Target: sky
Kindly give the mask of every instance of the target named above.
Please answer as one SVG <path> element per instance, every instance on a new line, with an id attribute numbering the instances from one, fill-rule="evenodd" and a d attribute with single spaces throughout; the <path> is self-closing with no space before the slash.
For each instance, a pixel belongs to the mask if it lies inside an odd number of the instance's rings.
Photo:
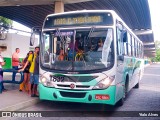
<path id="1" fill-rule="evenodd" d="M 18 30 L 22 30 L 27 32 L 31 32 L 31 29 L 17 22 L 13 21 L 13 23 L 12 27 L 18 29 Z M 12 30 L 12 29 L 8 31 L 11 33 L 15 33 L 27 36 L 31 36 L 30 35 L 29 33 L 21 32 L 16 30 Z"/>
<path id="2" fill-rule="evenodd" d="M 160 41 L 160 12 L 159 14 L 160 10 L 160 0 L 148 0 L 150 9 L 151 17 L 152 24 L 152 28 L 154 35 L 154 40 L 157 41 L 157 40 Z"/>
<path id="3" fill-rule="evenodd" d="M 151 17 L 152 24 L 152 28 L 154 35 L 154 39 L 155 41 L 159 40 L 160 42 L 160 12 L 159 14 L 160 10 L 160 0 L 148 0 L 150 9 Z M 24 30 L 30 32 L 31 32 L 31 29 L 28 28 L 16 22 L 14 22 L 13 25 L 13 27 L 19 29 Z M 30 36 L 30 34 L 18 32 L 18 34 L 20 34 Z M 16 31 L 12 31 L 12 32 L 16 32 L 17 33 Z"/>

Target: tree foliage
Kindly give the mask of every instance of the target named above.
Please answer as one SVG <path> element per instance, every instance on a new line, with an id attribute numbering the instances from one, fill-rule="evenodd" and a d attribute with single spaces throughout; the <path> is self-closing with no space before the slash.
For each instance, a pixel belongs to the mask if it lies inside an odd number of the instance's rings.
<path id="1" fill-rule="evenodd" d="M 160 61 L 160 49 L 158 49 L 157 48 L 156 53 L 155 61 L 158 61 L 156 62 Z"/>
<path id="2" fill-rule="evenodd" d="M 160 49 L 160 41 L 155 41 L 155 47 L 156 49 Z"/>
<path id="3" fill-rule="evenodd" d="M 155 58 L 151 58 L 151 60 L 156 62 L 160 61 L 160 41 L 155 41 L 156 54 Z"/>
<path id="4" fill-rule="evenodd" d="M 13 21 L 7 18 L 0 16 L 0 28 L 1 30 L 5 30 L 9 29 L 10 26 L 11 28 Z"/>

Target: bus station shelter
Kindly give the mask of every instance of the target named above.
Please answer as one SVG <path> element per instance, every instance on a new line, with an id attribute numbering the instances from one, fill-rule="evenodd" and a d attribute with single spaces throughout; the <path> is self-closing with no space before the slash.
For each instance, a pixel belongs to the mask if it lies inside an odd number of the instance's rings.
<path id="1" fill-rule="evenodd" d="M 41 27 L 45 18 L 48 14 L 63 12 L 81 10 L 107 10 L 105 9 L 113 10 L 117 13 L 132 30 L 140 39 L 144 44 L 144 53 L 145 57 L 151 57 L 155 56 L 155 48 L 154 39 L 151 22 L 151 18 L 148 0 L 3 0 L 1 1 L 0 2 L 0 16 L 2 16 L 10 19 L 20 23 L 30 28 L 37 26 Z"/>

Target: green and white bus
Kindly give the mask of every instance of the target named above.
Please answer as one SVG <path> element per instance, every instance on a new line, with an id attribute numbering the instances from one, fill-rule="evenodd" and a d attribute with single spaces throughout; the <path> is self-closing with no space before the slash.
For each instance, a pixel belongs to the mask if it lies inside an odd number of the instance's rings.
<path id="1" fill-rule="evenodd" d="M 45 20 L 42 29 L 40 44 L 41 51 L 40 58 L 40 73 L 39 94 L 41 100 L 61 101 L 72 102 L 93 103 L 114 105 L 117 103 L 122 106 L 126 94 L 134 87 L 139 88 L 139 82 L 142 76 L 144 63 L 143 58 L 143 44 L 139 39 L 115 12 L 111 10 L 84 10 L 82 11 L 75 11 L 48 15 Z"/>

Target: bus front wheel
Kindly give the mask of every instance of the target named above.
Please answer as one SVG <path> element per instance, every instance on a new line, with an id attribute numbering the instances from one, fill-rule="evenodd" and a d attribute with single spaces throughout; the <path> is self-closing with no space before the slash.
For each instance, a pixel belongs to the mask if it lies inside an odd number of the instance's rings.
<path id="1" fill-rule="evenodd" d="M 117 106 L 122 106 L 124 103 L 124 97 L 123 97 L 117 102 Z"/>
<path id="2" fill-rule="evenodd" d="M 117 106 L 122 106 L 124 103 L 124 101 L 126 97 L 128 89 L 128 78 L 125 83 L 125 86 L 123 88 L 124 92 L 123 90 L 123 95 L 121 99 L 117 102 Z"/>
<path id="3" fill-rule="evenodd" d="M 135 88 L 139 88 L 139 82 L 141 79 L 141 70 L 139 73 L 139 78 L 138 83 L 133 87 Z"/>

